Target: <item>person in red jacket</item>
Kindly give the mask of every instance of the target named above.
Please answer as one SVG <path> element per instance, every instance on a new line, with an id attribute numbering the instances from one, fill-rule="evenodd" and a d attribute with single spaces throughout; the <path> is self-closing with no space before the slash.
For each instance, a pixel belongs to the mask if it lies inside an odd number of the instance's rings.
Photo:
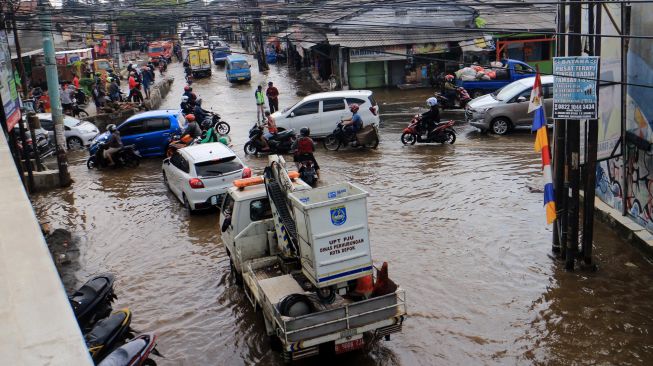
<path id="1" fill-rule="evenodd" d="M 291 150 L 294 151 L 294 160 L 300 169 L 301 162 L 306 161 L 312 161 L 314 165 L 315 172 L 319 180 L 319 166 L 314 156 L 315 147 L 315 143 L 310 137 L 310 130 L 307 126 L 300 129 L 300 137 L 294 141 L 291 147 Z"/>
<path id="2" fill-rule="evenodd" d="M 77 75 L 75 73 L 72 81 L 72 82 L 76 89 L 79 89 L 80 85 L 79 79 Z"/>
<path id="3" fill-rule="evenodd" d="M 279 92 L 277 88 L 273 86 L 273 82 L 269 82 L 268 87 L 266 91 L 266 95 L 268 98 L 270 113 L 274 113 L 274 112 L 279 110 L 278 101 Z"/>

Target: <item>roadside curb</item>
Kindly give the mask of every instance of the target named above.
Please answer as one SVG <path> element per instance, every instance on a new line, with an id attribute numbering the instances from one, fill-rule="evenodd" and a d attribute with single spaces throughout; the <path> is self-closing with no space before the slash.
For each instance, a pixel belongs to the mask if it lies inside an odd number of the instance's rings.
<path id="1" fill-rule="evenodd" d="M 629 217 L 621 215 L 621 212 L 609 206 L 598 198 L 595 198 L 595 217 L 605 224 L 609 225 L 617 234 L 646 255 L 653 258 L 653 234 Z"/>

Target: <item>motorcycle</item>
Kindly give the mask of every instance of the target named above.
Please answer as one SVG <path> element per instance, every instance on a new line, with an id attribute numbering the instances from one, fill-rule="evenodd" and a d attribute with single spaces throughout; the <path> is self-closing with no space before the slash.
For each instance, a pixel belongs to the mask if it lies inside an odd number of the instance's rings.
<path id="1" fill-rule="evenodd" d="M 224 135 L 229 134 L 230 130 L 230 125 L 226 122 L 221 120 L 221 118 L 219 114 L 211 112 L 212 111 L 207 111 L 210 117 L 211 121 L 211 127 L 221 135 Z"/>
<path id="2" fill-rule="evenodd" d="M 129 337 L 131 332 L 130 326 L 132 314 L 130 310 L 126 308 L 113 313 L 108 317 L 97 322 L 89 332 L 85 334 L 85 340 L 93 361 L 97 363 L 124 342 Z"/>
<path id="3" fill-rule="evenodd" d="M 337 126 L 335 130 L 323 140 L 323 145 L 325 149 L 332 151 L 337 151 L 341 146 L 364 147 L 375 149 L 378 147 L 379 141 L 379 137 L 377 127 L 373 125 L 369 125 L 364 127 L 354 135 L 345 131 L 342 120 Z"/>
<path id="4" fill-rule="evenodd" d="M 97 366 L 156 366 L 156 362 L 148 357 L 152 354 L 163 357 L 156 348 L 156 344 L 157 336 L 152 333 L 146 333 L 139 336 L 127 342 L 127 343 L 116 349 L 103 359 Z"/>
<path id="5" fill-rule="evenodd" d="M 190 135 L 174 135 L 170 137 L 168 146 L 166 149 L 166 157 L 169 158 L 179 149 L 192 145 L 199 142 L 200 138 L 193 139 Z"/>
<path id="6" fill-rule="evenodd" d="M 264 152 L 266 153 L 275 154 L 285 154 L 289 152 L 296 135 L 294 131 L 292 129 L 281 131 L 266 140 L 270 149 Z M 249 131 L 249 141 L 244 146 L 244 151 L 246 155 L 254 155 L 263 152 L 264 145 L 261 141 L 261 137 L 265 138 L 263 134 L 265 129 L 257 124 L 256 123 Z"/>
<path id="7" fill-rule="evenodd" d="M 56 152 L 56 146 L 50 141 L 48 136 L 44 134 L 36 133 L 36 144 L 34 144 L 29 131 L 26 131 L 26 145 L 23 150 L 23 142 L 20 136 L 19 128 L 14 129 L 17 142 L 20 149 L 25 153 L 28 158 L 32 159 L 35 157 L 34 146 L 35 146 L 40 158 L 44 159 L 55 154 Z"/>
<path id="8" fill-rule="evenodd" d="M 71 113 L 73 117 L 80 118 L 90 117 L 89 116 L 89 114 L 84 109 L 80 107 L 76 99 L 73 101 Z"/>
<path id="9" fill-rule="evenodd" d="M 462 87 L 456 87 L 456 98 L 454 99 L 447 98 L 445 95 L 439 92 L 435 92 L 434 94 L 438 101 L 441 108 L 444 109 L 464 109 L 467 103 L 472 99 L 467 91 Z"/>
<path id="10" fill-rule="evenodd" d="M 314 187 L 317 183 L 318 178 L 314 162 L 310 160 L 304 160 L 297 163 L 299 167 L 298 171 L 300 175 L 300 179 L 312 187 Z"/>
<path id="11" fill-rule="evenodd" d="M 74 293 L 68 297 L 81 330 L 84 331 L 91 327 L 100 319 L 107 317 L 112 311 L 111 302 L 117 298 L 113 290 L 114 278 L 113 274 L 104 274 L 93 277 L 88 281 Z"/>
<path id="12" fill-rule="evenodd" d="M 452 120 L 438 124 L 434 130 L 430 132 L 427 131 L 427 127 L 423 124 L 420 115 L 415 115 L 408 127 L 405 128 L 401 136 L 401 140 L 404 145 L 413 145 L 417 142 L 424 143 L 448 143 L 453 144 L 456 139 L 456 134 L 453 128 L 455 122 Z M 424 133 L 427 136 L 423 137 Z"/>
<path id="13" fill-rule="evenodd" d="M 138 167 L 140 163 L 140 154 L 133 144 L 132 145 L 124 146 L 119 150 L 113 154 L 113 159 L 116 167 L 123 166 L 133 168 Z M 97 169 L 108 167 L 108 163 L 104 157 L 104 150 L 108 148 L 105 143 L 105 140 L 99 140 L 93 142 L 89 148 L 89 152 L 90 156 L 87 161 L 87 169 L 99 168 Z"/>

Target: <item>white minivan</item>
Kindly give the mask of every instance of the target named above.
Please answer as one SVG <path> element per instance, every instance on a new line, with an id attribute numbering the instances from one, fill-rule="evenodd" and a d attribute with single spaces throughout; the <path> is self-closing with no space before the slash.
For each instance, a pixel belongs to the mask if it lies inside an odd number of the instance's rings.
<path id="1" fill-rule="evenodd" d="M 307 96 L 291 107 L 276 112 L 272 115 L 275 119 L 277 127 L 281 129 L 291 129 L 298 131 L 303 127 L 308 127 L 311 132 L 311 137 L 325 137 L 333 132 L 340 120 L 350 118 L 352 114 L 349 110 L 350 104 L 359 104 L 359 113 L 365 126 L 372 124 L 378 127 L 380 121 L 379 114 L 379 108 L 373 96 L 373 92 L 368 90 L 348 90 L 317 93 Z"/>

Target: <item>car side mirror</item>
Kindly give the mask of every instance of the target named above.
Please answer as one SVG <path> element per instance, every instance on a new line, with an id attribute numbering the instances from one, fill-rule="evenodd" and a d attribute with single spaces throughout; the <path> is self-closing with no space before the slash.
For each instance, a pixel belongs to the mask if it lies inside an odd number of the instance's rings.
<path id="1" fill-rule="evenodd" d="M 291 112 L 289 115 L 289 117 L 294 117 L 295 116 L 294 112 Z"/>
<path id="2" fill-rule="evenodd" d="M 524 102 L 528 99 L 525 98 L 527 97 L 522 96 L 518 97 L 516 101 L 519 103 Z"/>

